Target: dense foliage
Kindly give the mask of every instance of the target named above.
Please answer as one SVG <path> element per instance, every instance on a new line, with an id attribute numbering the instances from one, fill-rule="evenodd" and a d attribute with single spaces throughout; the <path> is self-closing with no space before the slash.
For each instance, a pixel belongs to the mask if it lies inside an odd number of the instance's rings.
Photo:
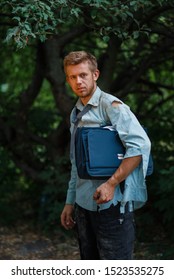
<path id="1" fill-rule="evenodd" d="M 163 0 L 150 1 L 146 0 L 132 1 L 125 1 L 91 0 L 80 1 L 58 0 L 47 0 L 43 1 L 31 0 L 20 1 L 16 0 L 10 1 L 3 1 L 1 5 L 6 12 L 8 17 L 10 12 L 12 15 L 11 21 L 12 27 L 8 29 L 6 41 L 9 41 L 12 37 L 20 48 L 21 47 L 25 46 L 30 38 L 38 38 L 43 41 L 51 34 L 62 34 L 62 26 L 64 30 L 74 24 L 83 25 L 93 30 L 101 35 L 105 41 L 109 41 L 110 34 L 114 34 L 119 38 L 124 39 L 130 37 L 137 38 L 140 32 L 150 32 L 150 30 L 147 23 L 142 20 L 141 16 L 144 11 L 148 12 L 167 3 Z"/>
<path id="2" fill-rule="evenodd" d="M 143 226 L 152 227 L 156 224 L 164 227 L 169 236 L 173 234 L 174 207 L 172 202 L 174 196 L 173 155 L 174 147 L 173 138 L 174 112 L 173 107 L 174 93 L 174 12 L 174 1 L 161 0 L 147 1 L 143 0 L 131 1 L 83 0 L 85 1 L 51 0 L 40 1 L 36 0 L 13 0 L 0 2 L 0 48 L 1 58 L 0 81 L 0 197 L 1 222 L 13 223 L 16 218 L 35 217 L 46 224 L 58 223 L 59 216 L 65 197 L 68 181 L 70 168 L 69 163 L 69 114 L 76 99 L 66 85 L 62 64 L 63 57 L 68 51 L 83 49 L 93 53 L 98 57 L 100 73 L 99 86 L 117 96 L 128 104 L 143 124 L 148 127 L 149 135 L 152 141 L 152 148 L 155 166 L 155 173 L 147 181 L 149 192 L 149 201 L 140 214 L 140 221 L 144 216 Z M 144 231 L 140 234 L 142 239 Z M 153 235 L 153 230 L 148 232 Z"/>

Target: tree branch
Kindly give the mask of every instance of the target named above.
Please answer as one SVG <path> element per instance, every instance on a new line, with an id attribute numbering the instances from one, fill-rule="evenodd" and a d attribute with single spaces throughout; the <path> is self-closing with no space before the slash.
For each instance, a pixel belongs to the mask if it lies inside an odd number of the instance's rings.
<path id="1" fill-rule="evenodd" d="M 41 88 L 44 78 L 45 71 L 44 62 L 43 50 L 41 49 L 43 48 L 42 43 L 38 43 L 37 50 L 36 64 L 35 69 L 32 80 L 30 84 L 26 90 L 21 94 L 19 102 L 19 107 L 18 114 L 19 118 L 26 119 L 28 111 L 34 102 Z"/>

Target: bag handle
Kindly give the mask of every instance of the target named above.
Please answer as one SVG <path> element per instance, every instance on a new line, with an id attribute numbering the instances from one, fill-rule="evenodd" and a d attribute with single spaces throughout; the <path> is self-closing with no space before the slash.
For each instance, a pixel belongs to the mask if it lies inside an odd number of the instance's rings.
<path id="1" fill-rule="evenodd" d="M 73 121 L 74 125 L 73 131 L 71 135 L 70 148 L 70 158 L 73 159 L 74 157 L 74 149 L 75 139 L 75 135 L 77 130 L 78 124 L 84 114 L 85 114 L 90 110 L 92 106 L 91 104 L 87 104 L 83 109 L 83 110 L 79 112 L 76 116 L 76 119 Z"/>

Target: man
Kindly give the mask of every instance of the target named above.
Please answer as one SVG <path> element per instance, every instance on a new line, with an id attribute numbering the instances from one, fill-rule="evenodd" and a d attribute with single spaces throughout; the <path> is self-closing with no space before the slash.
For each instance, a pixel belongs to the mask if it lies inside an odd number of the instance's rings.
<path id="1" fill-rule="evenodd" d="M 83 116 L 78 125 L 81 126 L 102 126 L 110 123 L 118 132 L 121 140 L 126 148 L 126 152 L 123 160 L 119 167 L 109 179 L 104 181 L 98 180 L 85 180 L 78 177 L 74 158 L 71 159 L 72 167 L 67 196 L 66 203 L 61 215 L 61 223 L 65 229 L 71 229 L 76 225 L 77 229 L 81 259 L 132 259 L 135 235 L 134 224 L 133 210 L 142 206 L 147 199 L 147 194 L 145 180 L 150 150 L 150 142 L 146 134 L 136 118 L 127 105 L 114 96 L 104 92 L 97 86 L 97 80 L 99 76 L 99 71 L 97 67 L 97 62 L 95 57 L 89 53 L 82 51 L 68 53 L 64 60 L 64 67 L 67 81 L 74 93 L 79 97 L 75 107 L 72 111 L 70 118 L 71 122 L 71 133 L 73 130 L 73 122 L 76 117 L 77 109 L 81 112 L 86 104 L 91 104 L 92 108 Z M 121 187 L 121 182 L 124 183 L 124 188 Z"/>

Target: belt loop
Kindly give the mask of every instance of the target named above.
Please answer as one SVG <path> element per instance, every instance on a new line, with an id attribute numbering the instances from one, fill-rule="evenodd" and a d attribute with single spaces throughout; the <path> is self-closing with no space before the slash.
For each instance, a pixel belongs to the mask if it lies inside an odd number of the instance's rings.
<path id="1" fill-rule="evenodd" d="M 128 203 L 128 210 L 129 212 L 133 212 L 134 210 L 133 203 L 134 202 L 130 201 Z"/>
<path id="2" fill-rule="evenodd" d="M 121 202 L 120 205 L 120 214 L 124 214 L 125 212 L 125 203 Z"/>
<path id="3" fill-rule="evenodd" d="M 129 202 L 120 202 L 120 214 L 125 214 L 125 212 L 132 212 L 133 210 L 133 205 L 132 201 L 127 201 Z"/>

